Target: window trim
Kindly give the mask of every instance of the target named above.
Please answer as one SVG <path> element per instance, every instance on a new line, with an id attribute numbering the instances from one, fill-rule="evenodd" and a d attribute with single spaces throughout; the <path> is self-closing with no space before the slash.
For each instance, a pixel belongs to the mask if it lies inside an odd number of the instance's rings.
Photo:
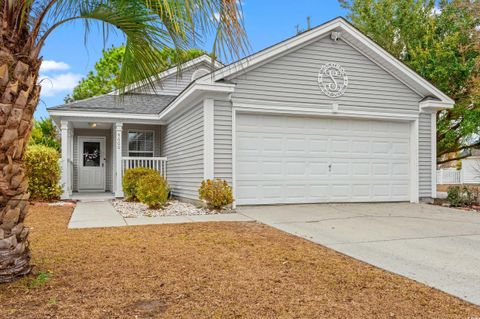
<path id="1" fill-rule="evenodd" d="M 130 158 L 130 153 L 152 153 L 152 157 L 155 157 L 155 150 L 156 152 L 155 146 L 155 142 L 156 138 L 155 134 L 155 130 L 143 129 L 128 129 L 127 134 L 126 143 L 127 141 L 127 154 Z M 129 147 L 130 146 L 129 141 L 129 134 L 132 132 L 141 132 L 145 133 L 147 132 L 151 132 L 153 136 L 153 150 L 151 151 L 131 151 Z"/>

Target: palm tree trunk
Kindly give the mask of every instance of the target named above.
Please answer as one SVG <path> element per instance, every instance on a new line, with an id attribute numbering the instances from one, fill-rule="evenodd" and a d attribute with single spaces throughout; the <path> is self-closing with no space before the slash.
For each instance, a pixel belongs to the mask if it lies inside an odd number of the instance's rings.
<path id="1" fill-rule="evenodd" d="M 28 203 L 29 195 L 27 191 L 28 182 L 23 161 L 23 155 L 31 131 L 33 114 L 39 99 L 40 87 L 37 83 L 37 79 L 41 60 L 15 56 L 3 45 L 0 49 L 0 283 L 11 282 L 31 271 L 29 246 L 27 237 L 29 230 L 23 223 L 28 210 Z"/>

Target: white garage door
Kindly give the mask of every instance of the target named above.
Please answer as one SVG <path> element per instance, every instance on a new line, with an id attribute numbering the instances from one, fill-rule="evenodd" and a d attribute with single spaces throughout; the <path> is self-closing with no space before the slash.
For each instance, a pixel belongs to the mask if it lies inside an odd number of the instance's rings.
<path id="1" fill-rule="evenodd" d="M 409 123 L 366 120 L 359 120 L 251 114 L 239 114 L 236 119 L 236 196 L 238 205 L 288 203 L 392 201 L 409 201 L 409 178 L 410 128 Z"/>

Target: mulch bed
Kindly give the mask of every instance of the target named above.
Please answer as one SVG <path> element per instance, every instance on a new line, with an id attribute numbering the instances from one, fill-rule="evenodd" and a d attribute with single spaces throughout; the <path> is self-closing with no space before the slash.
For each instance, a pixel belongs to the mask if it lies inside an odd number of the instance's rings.
<path id="1" fill-rule="evenodd" d="M 326 248 L 257 223 L 208 223 L 146 226 L 100 229 L 70 230 L 66 228 L 72 209 L 67 207 L 32 207 L 27 222 L 32 228 L 30 240 L 36 271 L 50 274 L 50 278 L 42 283 L 35 275 L 11 284 L 0 286 L 0 318 L 274 318 L 467 318 L 480 317 L 480 308 L 434 289 L 355 260 Z"/>

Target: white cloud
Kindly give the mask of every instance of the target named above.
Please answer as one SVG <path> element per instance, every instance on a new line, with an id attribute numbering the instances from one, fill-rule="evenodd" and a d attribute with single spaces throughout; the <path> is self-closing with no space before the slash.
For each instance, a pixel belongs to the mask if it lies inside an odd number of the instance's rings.
<path id="1" fill-rule="evenodd" d="M 78 83 L 82 77 L 82 75 L 69 72 L 69 73 L 60 74 L 53 76 L 49 76 L 41 75 L 40 78 L 41 82 L 40 83 L 42 87 L 42 91 L 41 92 L 42 96 L 49 97 L 54 96 L 60 93 L 65 93 L 72 90 Z"/>
<path id="2" fill-rule="evenodd" d="M 41 72 L 58 71 L 64 71 L 70 69 L 70 67 L 67 63 L 63 62 L 59 62 L 52 60 L 45 60 L 44 62 L 43 60 L 40 70 Z"/>
<path id="3" fill-rule="evenodd" d="M 215 12 L 214 14 L 214 18 L 216 21 L 220 21 L 220 13 L 219 12 Z"/>

